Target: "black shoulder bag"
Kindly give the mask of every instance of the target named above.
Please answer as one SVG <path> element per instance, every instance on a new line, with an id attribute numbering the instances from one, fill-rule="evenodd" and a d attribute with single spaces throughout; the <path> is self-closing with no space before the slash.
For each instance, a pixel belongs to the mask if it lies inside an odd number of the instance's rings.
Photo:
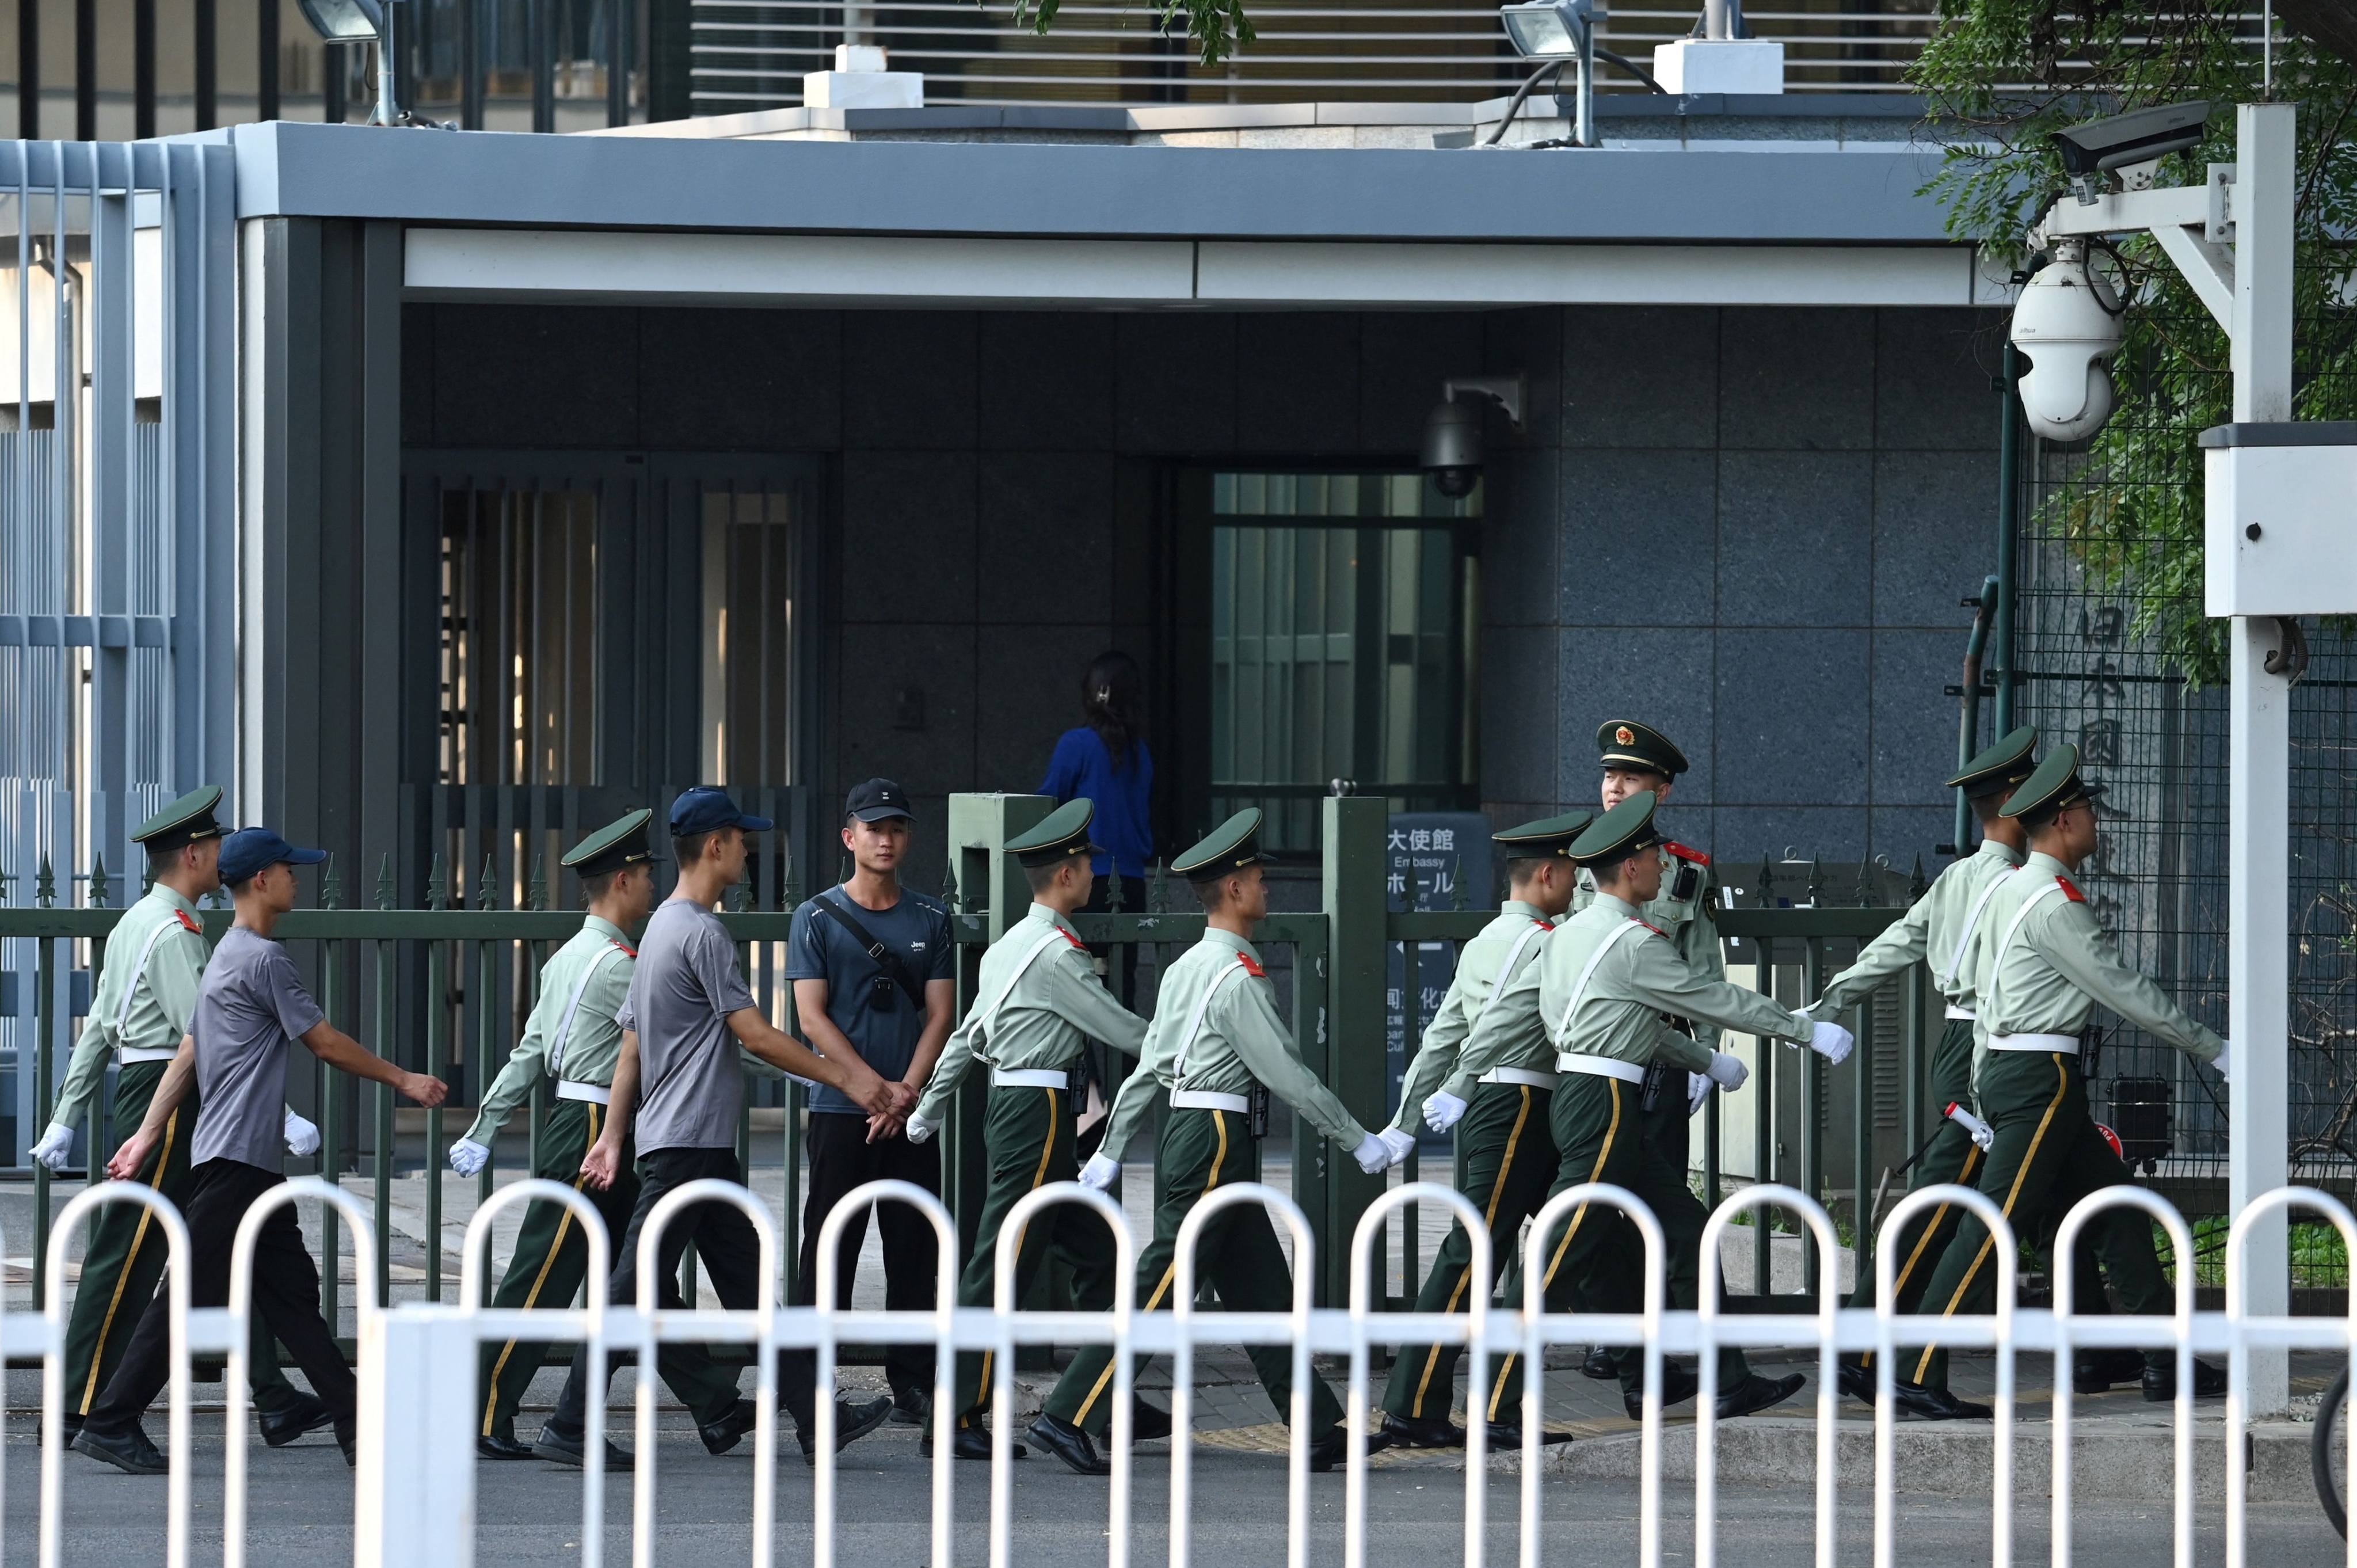
<path id="1" fill-rule="evenodd" d="M 892 1009 L 894 991 L 905 993 L 914 1005 L 920 1009 L 924 1006 L 923 986 L 909 971 L 899 956 L 869 933 L 838 899 L 823 895 L 812 901 L 816 908 L 842 927 L 860 945 L 878 970 L 871 981 L 870 1004 L 880 1012 Z"/>

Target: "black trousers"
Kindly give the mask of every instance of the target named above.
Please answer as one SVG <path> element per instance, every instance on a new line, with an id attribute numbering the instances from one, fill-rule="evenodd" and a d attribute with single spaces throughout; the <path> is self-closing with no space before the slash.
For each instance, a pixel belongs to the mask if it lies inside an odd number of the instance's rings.
<path id="1" fill-rule="evenodd" d="M 819 1232 L 825 1218 L 847 1193 L 866 1182 L 887 1179 L 905 1180 L 938 1197 L 941 1186 L 938 1144 L 911 1144 L 903 1134 L 868 1144 L 866 1120 L 857 1115 L 820 1112 L 810 1115 L 807 1141 L 809 1180 L 792 1305 L 815 1305 Z M 893 1311 L 930 1311 L 936 1305 L 938 1254 L 935 1234 L 929 1220 L 909 1204 L 887 1203 L 876 1207 L 886 1278 L 886 1307 Z M 887 1379 L 896 1396 L 929 1395 L 935 1377 L 935 1354 L 923 1347 L 900 1345 L 887 1350 Z M 848 1308 L 868 1223 L 864 1212 L 845 1224 L 837 1254 L 837 1307 Z"/>
<path id="2" fill-rule="evenodd" d="M 661 1307 L 684 1306 L 678 1283 L 681 1261 L 691 1241 L 724 1306 L 735 1312 L 757 1308 L 770 1286 L 760 1272 L 758 1238 L 742 1211 L 731 1205 L 706 1201 L 691 1206 L 666 1223 L 657 1251 L 656 1302 Z M 644 1154 L 638 1164 L 640 1188 L 626 1230 L 616 1245 L 608 1293 L 611 1304 L 644 1302 L 636 1265 L 640 1235 L 651 1209 L 671 1190 L 707 1176 L 742 1185 L 742 1174 L 732 1148 L 670 1148 Z M 736 1378 L 704 1347 L 680 1344 L 659 1348 L 658 1372 L 684 1399 L 690 1388 L 708 1388 L 708 1397 L 690 1408 L 698 1424 L 709 1424 L 728 1412 L 737 1400 Z M 815 1363 L 812 1350 L 780 1351 L 779 1396 L 781 1406 L 805 1433 L 813 1426 Z M 586 1423 L 587 1357 L 576 1358 L 547 1424 L 563 1436 L 578 1437 Z M 608 1372 L 635 1360 L 633 1352 L 608 1357 Z"/>
<path id="3" fill-rule="evenodd" d="M 271 1334 L 287 1348 L 333 1416 L 339 1439 L 352 1438 L 356 1421 L 356 1383 L 328 1326 L 321 1319 L 318 1270 L 306 1248 L 293 1207 L 281 1206 L 263 1224 L 254 1255 L 253 1302 Z M 189 1236 L 189 1300 L 192 1307 L 225 1307 L 230 1296 L 231 1251 L 240 1223 L 252 1205 L 285 1180 L 281 1173 L 218 1158 L 193 1167 L 184 1215 Z M 105 1434 L 133 1429 L 169 1380 L 171 1331 L 168 1290 L 158 1289 L 148 1303 L 119 1365 L 85 1418 L 85 1427 Z"/>

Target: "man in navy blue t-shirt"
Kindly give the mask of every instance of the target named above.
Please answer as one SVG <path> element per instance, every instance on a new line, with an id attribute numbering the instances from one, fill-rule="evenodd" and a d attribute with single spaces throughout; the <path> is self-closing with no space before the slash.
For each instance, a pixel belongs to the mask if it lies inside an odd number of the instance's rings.
<path id="1" fill-rule="evenodd" d="M 938 901 L 902 887 L 899 877 L 913 824 L 906 796 L 898 784 L 877 778 L 851 789 L 841 838 L 856 866 L 850 879 L 803 904 L 795 915 L 787 965 L 803 1036 L 822 1057 L 848 1048 L 879 1075 L 921 1091 L 953 1026 L 955 959 L 948 913 Z M 938 1146 L 910 1144 L 898 1117 L 875 1117 L 834 1089 L 813 1089 L 807 1145 L 810 1174 L 794 1303 L 815 1302 L 818 1232 L 824 1218 L 845 1193 L 870 1180 L 898 1178 L 940 1192 Z M 923 1311 L 936 1305 L 936 1242 L 930 1221 L 906 1204 L 877 1207 L 889 1310 Z M 918 1346 L 893 1347 L 886 1362 L 898 1421 L 921 1422 L 934 1375 L 932 1352 Z M 845 1226 L 838 1256 L 839 1305 L 847 1306 L 867 1223 L 864 1214 Z"/>

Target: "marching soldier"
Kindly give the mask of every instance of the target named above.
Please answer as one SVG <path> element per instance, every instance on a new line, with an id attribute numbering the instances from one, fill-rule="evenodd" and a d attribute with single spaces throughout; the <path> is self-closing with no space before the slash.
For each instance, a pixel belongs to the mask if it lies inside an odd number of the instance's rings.
<path id="1" fill-rule="evenodd" d="M 1977 978 L 1966 961 L 1971 942 L 2000 883 L 2023 863 L 2029 835 L 2018 820 L 2003 815 L 2004 800 L 2031 774 L 2038 731 L 2022 725 L 1975 757 L 1946 784 L 1964 790 L 1982 828 L 1979 851 L 1947 866 L 1903 916 L 1861 950 L 1856 961 L 1834 979 L 1806 1013 L 1835 1019 L 1891 978 L 1928 960 L 1944 1001 L 1946 1022 L 1931 1061 L 1931 1088 L 1934 1104 L 1970 1106 Z M 1896 1311 L 1913 1313 L 1963 1213 L 1943 1204 L 1897 1236 Z M 1944 1115 L 1916 1164 L 1914 1187 L 1975 1182 L 1986 1155 L 1966 1126 Z M 1842 1359 L 1839 1382 L 1846 1392 L 1870 1404 L 1875 1398 L 1870 1355 Z M 1871 1308 L 1877 1296 L 1873 1273 L 1861 1263 L 1850 1305 Z"/>
<path id="2" fill-rule="evenodd" d="M 603 1129 L 621 1037 L 617 1015 L 628 994 L 638 957 L 629 934 L 646 919 L 654 897 L 648 827 L 653 812 L 642 808 L 589 835 L 561 860 L 580 878 L 587 911 L 582 929 L 551 957 L 542 971 L 539 996 L 521 1039 L 484 1098 L 477 1120 L 449 1151 L 449 1165 L 460 1176 L 473 1176 L 486 1165 L 499 1131 L 544 1075 L 554 1080 L 554 1101 L 540 1127 L 533 1153 L 533 1175 L 573 1186 L 595 1203 L 611 1238 L 622 1236 L 636 1202 L 639 1182 L 626 1152 L 610 1187 L 586 1187 L 581 1166 Z M 530 1207 L 492 1305 L 500 1309 L 563 1308 L 574 1301 L 586 1275 L 588 1244 L 568 1208 L 550 1202 Z M 534 1450 L 513 1434 L 516 1408 L 548 1349 L 542 1341 L 509 1340 L 481 1346 L 482 1412 L 476 1443 L 480 1456 L 495 1459 L 529 1459 Z M 673 1391 L 690 1410 L 709 1410 L 735 1398 L 735 1381 L 699 1361 L 662 1369 L 677 1375 Z"/>
<path id="3" fill-rule="evenodd" d="M 1167 1310 L 1176 1277 L 1176 1234 L 1194 1201 L 1222 1185 L 1257 1180 L 1265 1091 L 1275 1093 L 1372 1175 L 1405 1158 L 1414 1142 L 1397 1131 L 1385 1137 L 1368 1132 L 1303 1063 L 1279 1015 L 1250 935 L 1267 911 L 1258 809 L 1246 809 L 1173 861 L 1172 869 L 1189 880 L 1209 918 L 1204 935 L 1164 973 L 1141 1064 L 1118 1094 L 1102 1147 L 1082 1170 L 1081 1181 L 1102 1190 L 1116 1178 L 1123 1152 L 1155 1097 L 1167 1094 L 1170 1110 L 1156 1159 L 1155 1236 L 1141 1256 L 1137 1278 L 1140 1310 Z M 1205 1228 L 1198 1242 L 1199 1267 L 1228 1311 L 1282 1312 L 1290 1305 L 1290 1273 L 1267 1213 L 1255 1204 L 1228 1209 Z M 1064 1372 L 1030 1434 L 1035 1442 L 1082 1475 L 1110 1472 L 1092 1442 L 1110 1425 L 1111 1348 L 1083 1347 Z M 1310 1467 L 1329 1471 L 1345 1453 L 1340 1407 L 1322 1380 L 1312 1379 Z M 1291 1348 L 1264 1344 L 1250 1348 L 1250 1358 L 1280 1417 L 1290 1418 Z"/>
<path id="4" fill-rule="evenodd" d="M 1456 1131 L 1454 1185 L 1482 1209 L 1496 1270 L 1509 1276 L 1523 1224 L 1543 1203 L 1559 1164 L 1548 1122 L 1558 1076 L 1534 986 L 1510 991 L 1505 983 L 1535 963 L 1546 935 L 1571 904 L 1577 875 L 1569 845 L 1594 815 L 1581 811 L 1531 822 L 1492 835 L 1508 859 L 1510 894 L 1497 918 L 1464 946 L 1449 988 L 1404 1080 L 1394 1132 L 1412 1139 L 1415 1116 L 1438 1132 Z M 1466 1433 L 1449 1419 L 1458 1346 L 1438 1344 L 1402 1348 L 1384 1400 L 1383 1431 L 1397 1444 L 1424 1447 L 1461 1445 Z M 1454 1313 L 1467 1306 L 1471 1240 L 1461 1221 L 1452 1226 L 1416 1298 L 1417 1313 Z M 1490 1412 L 1490 1439 L 1501 1445 L 1520 1443 L 1519 1411 Z"/>
<path id="5" fill-rule="evenodd" d="M 1134 1058 L 1144 1044 L 1147 1026 L 1113 999 L 1068 918 L 1091 899 L 1096 848 L 1088 839 L 1094 806 L 1086 797 L 1072 800 L 1008 843 L 1034 895 L 1028 912 L 993 943 L 981 962 L 975 1006 L 949 1041 L 906 1128 L 913 1143 L 931 1138 L 970 1067 L 987 1067 L 990 1085 L 984 1134 L 989 1175 L 974 1250 L 960 1283 L 959 1305 L 988 1307 L 995 1301 L 996 1254 L 1006 1213 L 1023 1196 L 1050 1182 L 1073 1180 L 1077 1172 L 1070 1078 L 1089 1041 L 1102 1040 Z M 1082 1311 L 1106 1311 L 1114 1298 L 1114 1249 L 1110 1233 L 1094 1214 L 1062 1205 L 1030 1219 L 1016 1239 L 1015 1293 L 1020 1303 L 1052 1245 L 1072 1266 L 1073 1306 Z M 964 1460 L 991 1457 L 985 1424 L 991 1392 L 992 1353 L 964 1352 L 957 1359 L 955 1455 Z M 1134 1429 L 1141 1437 L 1168 1435 L 1168 1414 L 1139 1401 Z M 931 1426 L 920 1446 L 931 1454 Z"/>
<path id="6" fill-rule="evenodd" d="M 1668 1305 L 1688 1310 L 1697 1303 L 1699 1247 L 1706 1213 L 1661 1142 L 1641 1137 L 1642 1095 L 1654 1064 L 1705 1075 L 1721 1089 L 1740 1088 L 1748 1071 L 1737 1057 L 1707 1047 L 1664 1019 L 1691 1019 L 1700 1028 L 1738 1030 L 1808 1045 L 1831 1058 L 1847 1050 L 1848 1031 L 1786 1009 L 1760 992 L 1697 975 L 1666 934 L 1639 912 L 1661 896 L 1664 870 L 1652 792 L 1638 790 L 1595 821 L 1571 845 L 1570 857 L 1592 875 L 1595 898 L 1549 936 L 1538 961 L 1514 978 L 1508 992 L 1534 987 L 1554 1040 L 1560 1079 L 1551 1105 L 1552 1133 L 1561 1160 L 1550 1194 L 1594 1181 L 1628 1188 L 1652 1209 L 1664 1232 Z M 1633 1305 L 1624 1267 L 1635 1255 L 1619 1234 L 1626 1222 L 1583 1203 L 1547 1243 L 1544 1286 L 1548 1311 L 1569 1310 L 1578 1285 L 1604 1307 Z M 1751 1372 L 1739 1349 L 1721 1350 L 1717 1415 L 1727 1420 L 1767 1408 L 1791 1396 L 1806 1380 L 1798 1373 L 1776 1380 Z M 1631 1418 L 1641 1412 L 1641 1354 L 1633 1347 L 1612 1351 Z M 1512 1411 L 1521 1395 L 1521 1358 L 1504 1357 L 1491 1398 L 1491 1412 Z M 1663 1404 L 1691 1398 L 1698 1387 L 1695 1375 L 1673 1362 L 1663 1368 Z M 1684 1082 L 1663 1095 L 1684 1110 Z"/>
<path id="7" fill-rule="evenodd" d="M 2178 1008 L 2148 978 L 2128 968 L 2070 876 L 2099 846 L 2093 801 L 2104 790 L 2080 778 L 2076 746 L 2058 746 L 2006 801 L 2001 811 L 2027 829 L 2029 853 L 2022 868 L 2000 881 L 1973 937 L 1967 963 L 1975 966 L 1980 1050 L 1974 1075 L 1976 1107 L 1995 1134 L 1977 1182 L 2019 1234 L 2033 1233 L 2092 1191 L 2130 1180 L 2127 1168 L 2089 1115 L 2081 1055 L 2083 1031 L 2096 1004 L 2223 1073 L 2224 1040 Z M 1977 1218 L 1964 1214 L 1925 1292 L 1918 1310 L 1939 1316 L 1990 1312 L 1998 1274 L 1993 1237 Z M 2167 1316 L 2173 1299 L 2143 1216 L 2092 1226 L 2094 1251 L 2128 1314 Z M 1946 1352 L 1933 1345 L 1921 1351 L 1896 1393 L 1900 1406 L 1929 1418 L 1989 1417 L 1990 1406 L 1958 1400 L 1947 1388 Z M 2146 1399 L 2161 1402 L 2176 1397 L 2174 1354 L 2147 1351 L 2140 1382 Z M 2208 1398 L 2225 1391 L 2222 1370 L 2197 1361 L 2195 1394 Z"/>
<path id="8" fill-rule="evenodd" d="M 195 900 L 219 889 L 218 861 L 223 831 L 215 818 L 222 789 L 209 785 L 181 797 L 143 823 L 132 836 L 146 852 L 152 886 L 117 922 L 108 939 L 103 972 L 45 1133 L 29 1153 L 54 1172 L 67 1165 L 76 1124 L 83 1121 L 101 1086 L 110 1050 L 120 1054 L 112 1122 L 119 1131 L 137 1128 L 191 1021 L 209 952 Z M 70 1441 L 121 1360 L 166 1264 L 164 1240 L 145 1208 L 113 1205 L 101 1211 L 91 1230 L 66 1333 L 64 1434 Z M 264 1443 L 276 1448 L 332 1422 L 324 1402 L 292 1387 L 280 1369 L 276 1348 L 256 1315 L 251 1388 Z M 192 1099 L 168 1116 L 161 1139 L 134 1177 L 180 1206 L 187 1200 L 189 1133 L 199 1109 Z M 306 1156 L 318 1148 L 317 1129 L 288 1110 L 284 1128 L 290 1152 Z"/>

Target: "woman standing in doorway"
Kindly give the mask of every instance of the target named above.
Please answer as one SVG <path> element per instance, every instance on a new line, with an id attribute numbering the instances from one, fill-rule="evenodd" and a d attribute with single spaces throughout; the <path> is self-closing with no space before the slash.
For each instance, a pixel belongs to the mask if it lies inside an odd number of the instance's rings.
<path id="1" fill-rule="evenodd" d="M 1142 673 L 1136 660 L 1121 650 L 1108 650 L 1091 661 L 1082 685 L 1082 723 L 1060 736 L 1039 790 L 1060 803 L 1083 795 L 1095 803 L 1091 836 L 1105 852 L 1095 858 L 1096 887 L 1083 912 L 1101 912 L 1110 908 L 1117 877 L 1121 909 L 1143 913 L 1146 904 L 1145 873 L 1155 858 L 1149 810 L 1154 764 L 1146 742 Z M 1135 1001 L 1135 944 L 1123 944 L 1114 981 L 1114 993 L 1127 1006 Z"/>

